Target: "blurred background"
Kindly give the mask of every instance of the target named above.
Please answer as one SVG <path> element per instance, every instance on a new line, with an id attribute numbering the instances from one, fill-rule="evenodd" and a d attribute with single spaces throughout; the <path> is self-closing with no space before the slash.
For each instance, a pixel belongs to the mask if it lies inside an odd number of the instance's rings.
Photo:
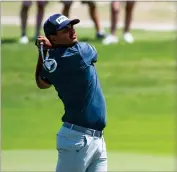
<path id="1" fill-rule="evenodd" d="M 70 18 L 79 18 L 82 22 L 75 28 L 78 34 L 79 40 L 88 42 L 96 47 L 98 52 L 98 61 L 96 66 L 105 96 L 107 104 L 107 116 L 108 122 L 105 131 L 105 138 L 107 145 L 109 167 L 109 171 L 176 171 L 176 114 L 176 62 L 175 58 L 176 54 L 176 20 L 177 2 L 137 2 L 132 6 L 127 7 L 125 1 L 120 4 L 113 4 L 111 13 L 111 2 L 95 2 L 94 6 L 77 1 L 73 1 L 69 13 Z M 36 87 L 34 78 L 38 52 L 34 44 L 36 36 L 43 33 L 40 23 L 41 18 L 42 24 L 49 15 L 57 13 L 67 12 L 68 8 L 66 4 L 64 12 L 64 4 L 60 2 L 49 2 L 43 5 L 33 2 L 26 2 L 22 7 L 22 2 L 1 2 L 1 39 L 2 103 L 2 171 L 54 171 L 57 159 L 56 142 L 56 134 L 61 126 L 61 117 L 64 111 L 62 102 L 58 98 L 54 89 L 40 90 Z M 111 30 L 111 14 L 118 15 L 117 28 Z M 129 25 L 125 30 L 125 15 L 129 16 Z M 36 23 L 37 9 L 40 10 L 38 17 L 38 29 L 36 29 Z M 25 31 L 25 15 L 28 14 L 28 18 Z M 96 14 L 97 26 L 92 20 Z M 20 19 L 21 14 L 23 20 Z"/>

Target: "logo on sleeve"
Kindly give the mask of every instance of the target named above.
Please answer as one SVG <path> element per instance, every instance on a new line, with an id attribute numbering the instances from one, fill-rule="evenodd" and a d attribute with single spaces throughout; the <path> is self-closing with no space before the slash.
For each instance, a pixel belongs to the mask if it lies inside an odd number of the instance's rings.
<path id="1" fill-rule="evenodd" d="M 57 67 L 57 63 L 55 59 L 50 59 L 46 58 L 48 59 L 44 60 L 43 65 L 44 69 L 50 73 L 54 72 L 55 71 Z"/>

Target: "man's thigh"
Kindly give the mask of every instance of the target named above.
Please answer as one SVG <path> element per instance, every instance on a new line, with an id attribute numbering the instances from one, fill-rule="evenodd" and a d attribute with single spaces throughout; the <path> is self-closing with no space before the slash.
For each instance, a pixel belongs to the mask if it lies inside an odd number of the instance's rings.
<path id="1" fill-rule="evenodd" d="M 56 172 L 85 172 L 87 165 L 87 161 L 88 161 L 86 157 L 86 152 L 90 146 L 91 140 L 91 139 L 84 134 L 81 133 L 73 130 L 67 129 L 69 128 L 62 127 L 58 134 L 57 135 L 57 144 L 58 156 L 58 160 L 56 170 Z"/>
<path id="2" fill-rule="evenodd" d="M 59 1 L 65 5 L 71 5 L 73 3 L 72 0 L 66 0 L 68 1 L 64 0 Z"/>
<path id="3" fill-rule="evenodd" d="M 108 171 L 107 158 L 106 153 L 103 153 L 101 157 L 98 159 L 92 164 L 91 165 L 87 170 L 86 172 L 107 172 Z"/>
<path id="4" fill-rule="evenodd" d="M 22 1 L 23 6 L 28 7 L 32 5 L 32 1 Z"/>
<path id="5" fill-rule="evenodd" d="M 96 4 L 96 2 L 92 0 L 88 1 L 81 1 L 82 4 Z"/>
<path id="6" fill-rule="evenodd" d="M 37 5 L 43 5 L 43 6 L 47 4 L 49 2 L 44 0 L 42 1 L 36 1 Z M 31 6 L 32 5 L 32 1 L 23 1 L 22 4 L 23 2 L 23 6 Z"/>
<path id="7" fill-rule="evenodd" d="M 72 151 L 65 151 L 61 152 L 61 150 L 58 155 L 58 160 L 56 170 L 56 172 L 83 172 L 86 170 L 82 168 L 78 169 L 78 168 L 80 164 L 77 164 L 76 159 L 76 152 Z"/>
<path id="8" fill-rule="evenodd" d="M 45 0 L 42 0 L 44 1 L 39 0 L 37 1 L 36 2 L 38 6 L 43 6 L 47 4 L 49 2 Z"/>
<path id="9" fill-rule="evenodd" d="M 107 172 L 108 170 L 107 154 L 105 140 L 104 142 L 104 138 L 103 137 L 102 145 L 100 145 L 100 147 L 102 146 L 101 155 L 98 159 L 97 157 L 97 160 L 90 164 L 91 165 L 87 168 L 86 172 Z"/>

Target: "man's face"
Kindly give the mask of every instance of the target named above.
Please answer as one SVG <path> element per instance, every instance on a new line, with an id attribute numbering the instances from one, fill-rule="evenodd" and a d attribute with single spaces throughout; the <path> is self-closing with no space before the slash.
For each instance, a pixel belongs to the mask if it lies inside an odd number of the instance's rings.
<path id="1" fill-rule="evenodd" d="M 70 24 L 68 25 L 63 29 L 59 31 L 57 31 L 56 35 L 52 35 L 51 38 L 52 43 L 56 44 L 57 45 L 70 45 L 76 42 L 77 42 L 77 36 L 74 28 L 73 25 Z"/>

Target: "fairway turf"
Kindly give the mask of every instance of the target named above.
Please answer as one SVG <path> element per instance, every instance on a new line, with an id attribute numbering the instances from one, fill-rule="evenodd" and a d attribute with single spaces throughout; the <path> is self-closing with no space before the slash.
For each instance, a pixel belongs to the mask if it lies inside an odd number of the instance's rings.
<path id="1" fill-rule="evenodd" d="M 113 152 L 109 152 L 108 155 L 108 171 L 111 172 L 132 172 L 130 171 L 139 172 L 151 172 L 149 171 L 158 172 L 175 172 L 176 166 L 176 159 L 173 157 L 166 156 L 148 155 L 144 154 L 128 153 Z M 55 171 L 55 168 L 57 160 L 57 151 L 55 150 L 4 150 L 6 151 L 2 151 L 2 168 L 3 172 L 29 172 L 29 168 L 31 172 L 45 172 Z"/>
<path id="2" fill-rule="evenodd" d="M 157 32 L 133 31 L 136 40 L 134 44 L 130 45 L 121 42 L 117 45 L 103 46 L 100 42 L 93 39 L 94 35 L 94 30 L 90 29 L 84 29 L 84 32 L 78 29 L 79 36 L 81 40 L 87 40 L 92 44 L 96 46 L 98 53 L 98 61 L 96 65 L 98 73 L 106 99 L 107 105 L 107 118 L 108 122 L 105 131 L 105 137 L 108 151 L 117 151 L 169 155 L 173 155 L 175 150 L 175 127 L 176 93 L 175 89 L 176 85 L 175 46 L 175 32 Z M 2 150 L 17 149 L 55 149 L 56 145 L 56 134 L 61 125 L 61 117 L 63 114 L 63 106 L 58 97 L 53 87 L 47 90 L 39 90 L 35 84 L 34 75 L 38 52 L 34 46 L 34 42 L 29 43 L 29 45 L 20 45 L 16 42 L 19 35 L 19 27 L 3 26 L 2 31 Z M 27 33 L 32 36 L 34 29 L 30 28 Z"/>

